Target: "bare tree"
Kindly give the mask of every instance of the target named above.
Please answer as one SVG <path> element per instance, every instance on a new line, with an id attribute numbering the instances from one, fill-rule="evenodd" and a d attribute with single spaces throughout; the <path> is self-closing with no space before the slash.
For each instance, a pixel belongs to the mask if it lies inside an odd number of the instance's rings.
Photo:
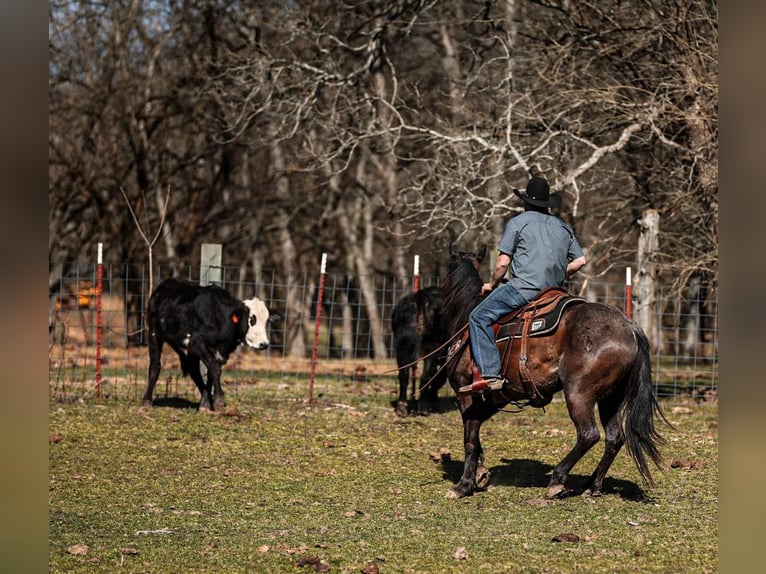
<path id="1" fill-rule="evenodd" d="M 53 1 L 50 6 L 50 259 L 77 257 L 91 242 L 118 237 L 119 260 L 128 260 L 145 243 L 115 196 L 121 187 L 138 213 L 172 186 L 162 239 L 154 261 L 189 265 L 203 242 L 223 242 L 227 257 L 251 267 L 253 275 L 271 267 L 290 273 L 310 270 L 324 250 L 359 285 L 377 356 L 384 353 L 380 302 L 363 277 L 385 273 L 404 288 L 409 283 L 408 258 L 419 251 L 437 271 L 449 241 L 495 244 L 504 221 L 522 208 L 510 189 L 523 186 L 531 174 L 544 174 L 565 199 L 561 215 L 573 224 L 589 254 L 588 276 L 621 277 L 624 265 L 635 265 L 641 214 L 655 208 L 661 217 L 656 261 L 659 279 L 681 295 L 690 284 L 713 300 L 717 286 L 717 3 L 698 0 L 630 0 L 619 2 L 556 0 L 507 0 L 503 2 L 424 0 L 341 2 L 314 0 L 247 2 L 216 0 L 147 3 L 125 0 L 102 4 Z M 308 315 L 299 294 L 281 293 L 298 315 Z"/>
<path id="2" fill-rule="evenodd" d="M 149 296 L 155 287 L 153 275 L 153 249 L 155 244 L 164 228 L 165 220 L 170 193 L 169 187 L 164 198 L 158 207 L 159 215 L 159 220 L 157 224 L 157 228 L 153 236 L 149 237 L 151 233 L 149 226 L 148 215 L 145 216 L 145 224 L 141 223 L 127 196 L 122 188 L 120 188 L 133 220 L 140 235 L 146 244 L 149 270 Z"/>

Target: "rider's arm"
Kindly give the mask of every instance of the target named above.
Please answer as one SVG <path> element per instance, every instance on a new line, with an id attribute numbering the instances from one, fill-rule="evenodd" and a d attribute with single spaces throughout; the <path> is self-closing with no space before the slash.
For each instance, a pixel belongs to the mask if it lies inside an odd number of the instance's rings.
<path id="1" fill-rule="evenodd" d="M 566 270 L 566 276 L 569 277 L 578 271 L 586 264 L 586 260 L 584 256 L 575 259 L 568 263 Z"/>
<path id="2" fill-rule="evenodd" d="M 498 255 L 492 277 L 489 283 L 485 283 L 482 288 L 482 294 L 491 291 L 497 287 L 506 273 L 511 261 L 510 256 L 502 252 Z"/>

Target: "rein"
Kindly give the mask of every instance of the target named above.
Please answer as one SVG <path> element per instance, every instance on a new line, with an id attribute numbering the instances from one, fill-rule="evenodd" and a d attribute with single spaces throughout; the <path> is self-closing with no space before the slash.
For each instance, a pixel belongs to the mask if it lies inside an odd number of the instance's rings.
<path id="1" fill-rule="evenodd" d="M 415 366 L 421 361 L 434 355 L 456 340 L 460 336 L 463 334 L 468 327 L 467 324 L 459 330 L 451 337 L 436 349 L 412 362 L 397 368 L 385 371 L 381 374 L 387 374 L 392 373 Z M 448 359 L 442 367 L 436 372 L 438 374 L 451 359 Z"/>
<path id="2" fill-rule="evenodd" d="M 468 328 L 468 322 L 463 327 L 459 329 L 446 341 L 435 350 L 421 357 L 410 363 L 394 369 L 384 371 L 383 374 L 388 374 L 417 365 L 418 362 L 434 355 L 452 343 L 464 334 Z M 445 370 L 456 358 L 460 356 L 460 353 L 456 353 L 452 356 L 447 358 L 445 361 L 434 374 L 419 390 L 422 392 L 428 388 L 441 372 Z M 513 407 L 512 409 L 504 408 L 499 408 L 498 412 L 515 414 L 523 411 L 526 407 L 530 406 L 529 401 L 521 401 L 509 400 L 503 397 Z M 465 350 L 468 346 L 462 346 L 461 352 Z M 545 413 L 545 407 L 541 408 Z"/>
<path id="3" fill-rule="evenodd" d="M 447 358 L 445 361 L 428 381 L 419 389 L 421 393 L 425 390 L 429 388 L 432 383 L 443 370 L 444 370 L 465 350 L 466 346 L 463 346 L 460 353 L 456 353 L 452 356 Z M 437 349 L 433 352 L 435 352 L 454 342 L 457 338 L 462 337 L 468 328 L 468 324 L 467 324 L 461 328 L 447 341 Z M 430 356 L 432 353 L 426 356 Z"/>

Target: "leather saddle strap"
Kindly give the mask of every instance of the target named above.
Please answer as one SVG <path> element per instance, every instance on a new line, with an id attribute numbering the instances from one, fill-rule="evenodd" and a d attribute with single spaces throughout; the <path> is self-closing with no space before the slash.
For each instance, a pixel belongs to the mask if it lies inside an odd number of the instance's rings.
<path id="1" fill-rule="evenodd" d="M 511 334 L 507 339 L 507 343 L 501 361 L 501 373 L 504 375 L 511 372 L 511 354 L 513 347 L 516 342 L 518 333 L 521 329 L 523 322 L 519 316 L 514 326 L 513 332 Z M 515 311 L 514 316 L 518 315 Z M 520 312 L 522 309 L 519 309 Z"/>
<path id="2" fill-rule="evenodd" d="M 521 383 L 527 393 L 530 397 L 534 397 L 538 395 L 537 389 L 531 377 L 528 365 L 528 346 L 529 332 L 534 316 L 534 311 L 530 310 L 521 317 L 522 328 L 521 345 L 519 359 L 519 370 Z"/>

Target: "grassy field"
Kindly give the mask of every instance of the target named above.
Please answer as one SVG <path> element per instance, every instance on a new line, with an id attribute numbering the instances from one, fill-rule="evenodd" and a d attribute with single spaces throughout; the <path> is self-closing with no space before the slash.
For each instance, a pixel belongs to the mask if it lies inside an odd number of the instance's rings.
<path id="1" fill-rule="evenodd" d="M 167 400 L 147 411 L 123 400 L 49 403 L 49 563 L 51 572 L 399 572 L 562 572 L 718 572 L 718 406 L 676 400 L 663 406 L 676 430 L 662 429 L 669 443 L 664 450 L 667 472 L 656 474 L 657 486 L 644 486 L 624 449 L 612 466 L 603 497 L 543 500 L 550 470 L 573 444 L 574 431 L 562 402 L 516 414 L 500 413 L 484 425 L 482 435 L 492 482 L 487 490 L 456 501 L 444 496 L 462 472 L 462 429 L 458 412 L 452 408 L 439 415 L 398 419 L 385 399 L 346 404 L 276 400 L 239 391 L 223 414 L 201 415 L 185 400 Z M 584 483 L 601 454 L 602 442 L 572 471 L 573 485 Z"/>

